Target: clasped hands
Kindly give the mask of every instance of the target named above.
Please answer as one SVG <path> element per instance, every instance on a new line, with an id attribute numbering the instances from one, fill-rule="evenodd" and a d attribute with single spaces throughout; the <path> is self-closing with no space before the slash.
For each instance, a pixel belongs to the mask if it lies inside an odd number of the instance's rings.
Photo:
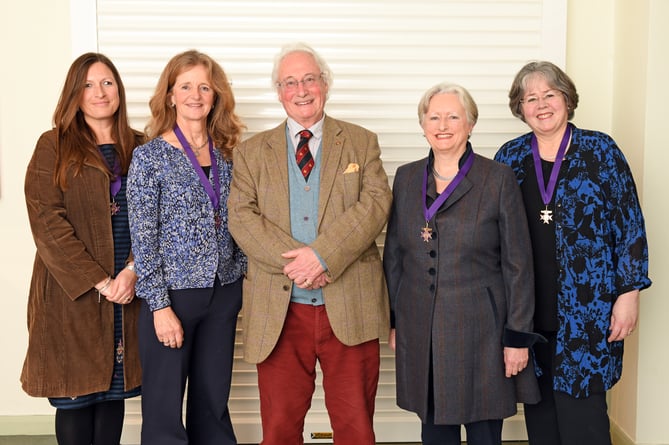
<path id="1" fill-rule="evenodd" d="M 135 284 L 137 280 L 137 276 L 134 271 L 128 269 L 124 269 L 114 278 L 109 277 L 107 280 L 103 280 L 94 287 L 98 290 L 99 294 L 105 297 L 108 301 L 119 304 L 127 304 L 131 302 L 135 295 Z"/>
<path id="2" fill-rule="evenodd" d="M 281 253 L 283 258 L 291 260 L 283 269 L 283 273 L 294 282 L 297 287 L 304 289 L 319 289 L 331 282 L 313 249 L 307 246 Z"/>

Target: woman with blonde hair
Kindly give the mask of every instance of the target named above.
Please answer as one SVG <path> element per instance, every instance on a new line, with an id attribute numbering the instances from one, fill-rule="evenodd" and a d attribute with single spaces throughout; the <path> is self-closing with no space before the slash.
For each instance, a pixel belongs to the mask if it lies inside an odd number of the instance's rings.
<path id="1" fill-rule="evenodd" d="M 394 181 L 392 209 L 384 249 L 384 264 L 391 309 L 391 330 L 389 344 L 396 352 L 398 406 L 417 414 L 422 423 L 421 438 L 424 445 L 460 445 L 461 428 L 464 424 L 469 445 L 501 445 L 503 419 L 515 414 L 518 402 L 536 403 L 539 396 L 533 365 L 527 348 L 542 338 L 532 332 L 532 316 L 534 308 L 530 245 L 520 192 L 510 168 L 476 154 L 469 139 L 478 118 L 478 109 L 468 90 L 458 85 L 443 83 L 426 90 L 418 106 L 419 122 L 430 148 L 427 157 L 398 167 Z"/>
<path id="2" fill-rule="evenodd" d="M 153 139 L 135 150 L 129 173 L 130 226 L 138 277 L 137 294 L 143 302 L 139 320 L 140 350 L 143 369 L 142 422 L 141 440 L 143 445 L 200 444 L 237 444 L 227 405 L 231 381 L 234 343 L 237 315 L 241 307 L 241 278 L 246 269 L 246 259 L 231 237 L 228 230 L 226 205 L 232 172 L 232 150 L 240 139 L 243 126 L 234 111 L 235 102 L 230 85 L 221 67 L 208 55 L 192 50 L 175 55 L 164 69 L 150 103 L 152 117 L 147 126 L 147 135 Z M 186 427 L 182 421 L 182 403 L 188 380 Z"/>

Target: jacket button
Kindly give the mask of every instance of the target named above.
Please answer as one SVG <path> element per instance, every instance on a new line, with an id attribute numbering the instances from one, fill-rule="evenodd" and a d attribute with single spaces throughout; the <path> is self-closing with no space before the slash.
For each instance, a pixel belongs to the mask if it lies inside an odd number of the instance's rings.
<path id="1" fill-rule="evenodd" d="M 436 288 L 434 284 L 431 284 L 429 288 L 429 289 L 431 292 L 435 291 Z"/>
<path id="2" fill-rule="evenodd" d="M 435 258 L 437 255 L 436 251 L 435 250 L 431 250 L 429 253 L 429 254 L 431 258 Z"/>
<path id="3" fill-rule="evenodd" d="M 283 285 L 283 289 L 284 291 L 288 291 L 290 290 L 290 286 L 288 285 Z"/>
<path id="4" fill-rule="evenodd" d="M 436 269 L 432 268 L 429 269 L 429 274 L 433 276 L 436 275 Z"/>

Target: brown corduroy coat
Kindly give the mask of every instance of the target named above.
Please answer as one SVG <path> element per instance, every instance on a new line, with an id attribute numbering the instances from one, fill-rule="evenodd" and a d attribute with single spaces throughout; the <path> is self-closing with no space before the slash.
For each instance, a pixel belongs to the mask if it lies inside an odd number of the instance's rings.
<path id="1" fill-rule="evenodd" d="M 26 173 L 25 194 L 30 225 L 37 248 L 28 300 L 28 320 L 29 344 L 21 376 L 22 387 L 28 395 L 40 397 L 71 397 L 109 390 L 113 369 L 114 330 L 113 303 L 99 297 L 94 285 L 114 273 L 114 250 L 111 221 L 109 214 L 109 179 L 106 173 L 92 166 L 84 166 L 78 176 L 68 175 L 68 188 L 64 191 L 54 185 L 54 172 L 56 157 L 56 132 L 52 130 L 43 134 L 38 141 Z M 124 368 L 126 390 L 140 386 L 141 380 L 136 328 L 140 302 L 135 298 L 132 303 L 123 306 Z"/>

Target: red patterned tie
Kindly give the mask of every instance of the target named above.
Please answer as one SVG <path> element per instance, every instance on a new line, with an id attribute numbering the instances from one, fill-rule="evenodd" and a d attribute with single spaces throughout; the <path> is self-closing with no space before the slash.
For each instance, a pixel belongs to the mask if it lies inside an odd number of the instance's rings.
<path id="1" fill-rule="evenodd" d="M 301 171 L 306 181 L 314 165 L 314 161 L 310 151 L 308 141 L 312 137 L 312 133 L 308 130 L 303 130 L 299 132 L 300 138 L 297 149 L 296 154 L 296 158 L 297 164 Z"/>

